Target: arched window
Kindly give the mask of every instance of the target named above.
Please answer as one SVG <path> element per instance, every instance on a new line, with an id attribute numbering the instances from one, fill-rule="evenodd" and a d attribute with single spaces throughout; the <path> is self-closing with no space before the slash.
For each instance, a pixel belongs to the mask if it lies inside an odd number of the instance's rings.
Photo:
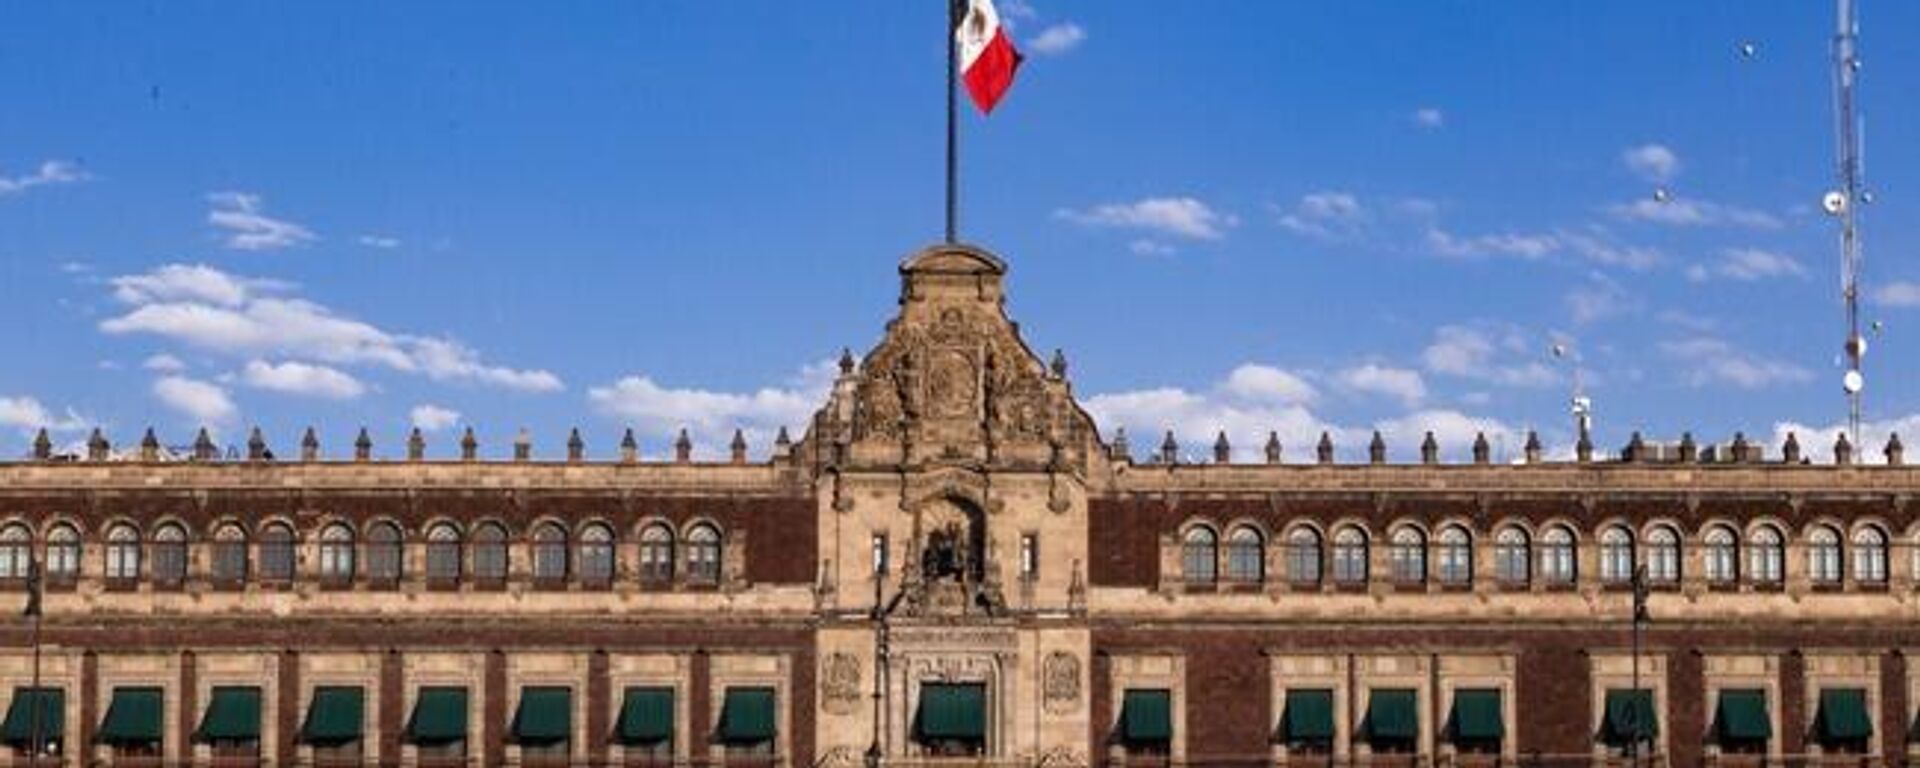
<path id="1" fill-rule="evenodd" d="M 355 535 L 352 528 L 342 523 L 335 523 L 325 527 L 320 534 L 320 575 L 324 581 L 336 584 L 350 583 L 355 573 Z"/>
<path id="2" fill-rule="evenodd" d="M 373 584 L 385 587 L 395 587 L 404 576 L 404 536 L 398 525 L 388 521 L 380 521 L 372 524 L 367 531 L 367 577 Z"/>
<path id="3" fill-rule="evenodd" d="M 1293 529 L 1288 535 L 1288 557 L 1287 564 L 1289 581 L 1294 585 L 1307 587 L 1320 585 L 1322 577 L 1322 541 L 1319 533 L 1310 527 L 1302 526 Z"/>
<path id="4" fill-rule="evenodd" d="M 1333 540 L 1333 577 L 1336 583 L 1343 585 L 1357 585 L 1366 584 L 1369 576 L 1368 538 L 1365 532 L 1354 526 L 1348 526 L 1337 530 Z"/>
<path id="5" fill-rule="evenodd" d="M 1186 583 L 1203 585 L 1216 583 L 1217 577 L 1217 536 L 1211 528 L 1201 525 L 1197 525 L 1190 528 L 1184 535 L 1182 542 L 1182 575 Z"/>
<path id="6" fill-rule="evenodd" d="M 1838 585 L 1843 579 L 1842 555 L 1839 534 L 1834 528 L 1824 526 L 1817 526 L 1810 531 L 1807 538 L 1808 566 L 1809 579 L 1816 585 Z"/>
<path id="7" fill-rule="evenodd" d="M 722 574 L 722 538 L 720 532 L 711 525 L 703 523 L 693 527 L 686 536 L 687 562 L 687 576 L 690 582 L 702 584 L 719 584 Z"/>
<path id="8" fill-rule="evenodd" d="M 1426 539 L 1422 531 L 1411 526 L 1403 526 L 1392 531 L 1389 544 L 1390 574 L 1395 583 L 1405 585 L 1422 584 L 1426 578 Z"/>
<path id="9" fill-rule="evenodd" d="M 674 577 L 675 565 L 675 553 L 674 534 L 671 528 L 662 523 L 654 523 L 646 526 L 640 534 L 639 549 L 640 576 L 643 582 L 656 585 L 670 583 Z"/>
<path id="10" fill-rule="evenodd" d="M 235 523 L 224 523 L 215 530 L 212 548 L 212 578 L 217 584 L 236 586 L 244 583 L 248 577 L 248 542 L 245 530 Z"/>
<path id="11" fill-rule="evenodd" d="M 80 534 L 74 526 L 66 523 L 59 523 L 52 528 L 48 535 L 47 556 L 47 576 L 50 582 L 65 584 L 74 583 L 79 577 L 82 559 L 82 546 Z"/>
<path id="12" fill-rule="evenodd" d="M 1705 578 L 1710 585 L 1725 586 L 1737 583 L 1738 575 L 1737 535 L 1729 528 L 1722 525 L 1714 525 L 1704 534 L 1703 538 Z"/>
<path id="13" fill-rule="evenodd" d="M 1500 529 L 1495 538 L 1495 575 L 1499 583 L 1512 586 L 1525 586 L 1530 584 L 1532 559 L 1527 531 L 1517 526 L 1510 525 Z"/>
<path id="14" fill-rule="evenodd" d="M 11 580 L 25 580 L 29 574 L 32 558 L 32 531 L 23 523 L 11 523 L 0 529 L 0 579 Z"/>
<path id="15" fill-rule="evenodd" d="M 462 544 L 460 530 L 453 523 L 441 522 L 431 526 L 427 533 L 426 569 L 429 582 L 444 586 L 458 584 L 462 571 Z"/>
<path id="16" fill-rule="evenodd" d="M 1556 525 L 1543 532 L 1540 543 L 1539 564 L 1539 574 L 1544 583 L 1555 586 L 1574 585 L 1578 576 L 1577 540 L 1573 531 L 1566 526 Z"/>
<path id="17" fill-rule="evenodd" d="M 567 531 L 557 523 L 547 522 L 539 525 L 533 531 L 532 542 L 533 574 L 536 581 L 548 584 L 563 582 L 568 574 L 569 559 Z"/>
<path id="18" fill-rule="evenodd" d="M 110 581 L 125 582 L 133 582 L 139 580 L 141 573 L 141 545 L 139 532 L 133 526 L 125 524 L 117 524 L 108 529 L 106 551 L 106 576 Z"/>
<path id="19" fill-rule="evenodd" d="M 1249 526 L 1238 526 L 1229 535 L 1227 547 L 1227 579 L 1232 582 L 1246 584 L 1256 584 L 1264 581 L 1265 571 L 1265 538 L 1259 531 Z"/>
<path id="20" fill-rule="evenodd" d="M 614 553 L 614 535 L 611 528 L 601 523 L 588 524 L 581 532 L 579 547 L 579 575 L 582 582 L 590 586 L 603 587 L 611 584 L 615 570 Z"/>
<path id="21" fill-rule="evenodd" d="M 1681 575 L 1681 547 L 1679 535 L 1672 527 L 1662 525 L 1653 528 L 1646 536 L 1647 581 L 1656 585 L 1673 585 L 1679 582 Z"/>
<path id="22" fill-rule="evenodd" d="M 177 586 L 185 582 L 188 570 L 187 553 L 187 534 L 185 528 L 176 523 L 166 523 L 159 527 L 154 535 L 152 573 L 153 579 L 157 584 L 165 586 Z"/>
<path id="23" fill-rule="evenodd" d="M 1861 527 L 1852 537 L 1853 549 L 1853 567 L 1855 579 L 1862 584 L 1875 585 L 1884 585 L 1888 579 L 1887 556 L 1887 536 L 1878 528 L 1870 525 Z"/>
<path id="24" fill-rule="evenodd" d="M 1754 583 L 1764 585 L 1779 585 L 1783 580 L 1784 550 L 1784 537 L 1775 527 L 1763 525 L 1752 529 L 1748 539 L 1748 574 Z"/>
<path id="25" fill-rule="evenodd" d="M 498 523 L 484 522 L 474 528 L 472 535 L 473 556 L 472 561 L 473 576 L 480 583 L 491 586 L 503 584 L 508 578 L 510 566 L 507 530 Z"/>
<path id="26" fill-rule="evenodd" d="M 294 579 L 297 559 L 297 537 L 293 528 L 284 522 L 270 522 L 260 531 L 259 575 L 262 580 L 278 583 L 289 583 Z"/>
<path id="27" fill-rule="evenodd" d="M 1600 577 L 1603 583 L 1616 585 L 1627 584 L 1633 580 L 1636 563 L 1633 535 L 1628 529 L 1620 526 L 1611 526 L 1602 531 L 1600 538 Z"/>
<path id="28" fill-rule="evenodd" d="M 1471 585 L 1473 574 L 1472 539 L 1467 530 L 1459 526 L 1449 526 L 1441 530 L 1437 540 L 1436 565 L 1438 577 L 1442 584 L 1452 586 Z"/>

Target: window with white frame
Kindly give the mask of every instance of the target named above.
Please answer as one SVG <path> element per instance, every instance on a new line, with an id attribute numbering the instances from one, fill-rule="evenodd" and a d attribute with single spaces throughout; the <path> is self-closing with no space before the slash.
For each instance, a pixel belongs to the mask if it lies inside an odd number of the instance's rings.
<path id="1" fill-rule="evenodd" d="M 650 523 L 642 529 L 639 542 L 640 574 L 642 582 L 650 584 L 666 584 L 673 580 L 675 569 L 675 549 L 674 534 L 671 528 L 661 523 Z"/>
<path id="2" fill-rule="evenodd" d="M 377 584 L 391 586 L 397 584 L 404 576 L 403 557 L 403 534 L 398 525 L 388 521 L 381 521 L 370 525 L 367 534 L 367 573 L 370 580 Z"/>
<path id="3" fill-rule="evenodd" d="M 1423 532 L 1412 526 L 1401 526 L 1391 533 L 1389 543 L 1389 555 L 1390 577 L 1396 584 L 1413 585 L 1424 583 L 1426 576 L 1426 540 Z"/>
<path id="4" fill-rule="evenodd" d="M 1250 526 L 1243 525 L 1235 528 L 1229 536 L 1227 547 L 1226 577 L 1229 582 L 1245 584 L 1261 583 L 1264 579 L 1265 540 L 1261 533 Z"/>
<path id="5" fill-rule="evenodd" d="M 1181 560 L 1183 580 L 1190 584 L 1208 585 L 1217 582 L 1217 536 L 1211 528 L 1203 525 L 1194 525 L 1183 535 Z"/>
<path id="6" fill-rule="evenodd" d="M 32 548 L 33 538 L 32 531 L 24 523 L 11 523 L 0 529 L 0 579 L 23 580 L 28 577 L 32 561 Z"/>
<path id="7" fill-rule="evenodd" d="M 342 523 L 335 523 L 329 525 L 322 530 L 320 538 L 320 573 L 323 580 L 338 583 L 351 581 L 355 572 L 355 536 L 352 528 Z"/>
<path id="8" fill-rule="evenodd" d="M 1317 586 L 1322 580 L 1322 544 L 1320 534 L 1313 529 L 1305 526 L 1299 526 L 1288 533 L 1287 561 L 1288 579 L 1292 584 L 1300 586 Z"/>
<path id="9" fill-rule="evenodd" d="M 1571 529 L 1563 525 L 1556 525 L 1547 529 L 1541 536 L 1539 550 L 1539 578 L 1548 585 L 1562 586 L 1574 584 L 1577 577 L 1577 560 L 1576 537 Z"/>
<path id="10" fill-rule="evenodd" d="M 591 586 L 606 586 L 612 583 L 615 567 L 614 557 L 615 547 L 613 530 L 603 523 L 591 523 L 583 528 L 580 535 L 578 566 L 579 576 L 582 582 Z"/>
<path id="11" fill-rule="evenodd" d="M 1679 583 L 1681 576 L 1681 545 L 1679 533 L 1672 526 L 1661 525 L 1655 527 L 1648 532 L 1646 538 L 1646 574 L 1648 582 L 1655 585 L 1674 585 Z"/>
<path id="12" fill-rule="evenodd" d="M 722 537 L 718 529 L 708 523 L 699 523 L 687 533 L 687 577 L 689 581 L 700 584 L 719 584 L 722 574 Z"/>
<path id="13" fill-rule="evenodd" d="M 1524 586 L 1530 583 L 1532 559 L 1527 531 L 1517 526 L 1509 525 L 1499 529 L 1495 539 L 1495 577 L 1499 583 L 1512 586 Z"/>
<path id="14" fill-rule="evenodd" d="M 1709 585 L 1724 586 L 1736 583 L 1738 578 L 1738 563 L 1737 536 L 1731 528 L 1723 525 L 1714 525 L 1707 530 L 1702 539 L 1704 576 Z"/>
<path id="15" fill-rule="evenodd" d="M 1600 578 L 1604 584 L 1626 584 L 1632 582 L 1636 565 L 1633 534 L 1623 526 L 1610 526 L 1602 531 L 1599 541 L 1600 549 Z"/>
<path id="16" fill-rule="evenodd" d="M 1473 574 L 1472 539 L 1467 530 L 1459 526 L 1449 526 L 1442 529 L 1437 540 L 1436 564 L 1438 577 L 1442 584 L 1453 586 L 1471 585 Z"/>
<path id="17" fill-rule="evenodd" d="M 294 578 L 297 558 L 297 537 L 293 528 L 282 522 L 270 522 L 260 530 L 259 575 L 262 580 L 280 583 L 290 582 Z"/>
<path id="18" fill-rule="evenodd" d="M 1878 528 L 1868 524 L 1855 531 L 1852 538 L 1853 552 L 1853 567 L 1855 579 L 1862 584 L 1875 585 L 1885 584 L 1888 578 L 1887 563 L 1887 536 Z"/>
<path id="19" fill-rule="evenodd" d="M 569 558 L 567 531 L 557 523 L 547 522 L 534 527 L 532 539 L 532 554 L 533 574 L 536 581 L 552 584 L 564 581 L 568 573 Z"/>
<path id="20" fill-rule="evenodd" d="M 439 522 L 428 528 L 426 550 L 426 573 L 429 581 L 441 584 L 453 584 L 458 582 L 462 573 L 462 545 L 460 528 L 449 522 Z"/>
<path id="21" fill-rule="evenodd" d="M 509 534 L 505 527 L 496 522 L 482 522 L 472 530 L 472 570 L 475 580 L 483 584 L 496 585 L 506 582 L 510 572 L 510 555 L 508 545 Z"/>
<path id="22" fill-rule="evenodd" d="M 1356 526 L 1347 526 L 1338 530 L 1334 535 L 1332 564 L 1334 581 L 1338 584 L 1351 586 L 1365 584 L 1369 577 L 1368 537 L 1366 533 Z"/>
<path id="23" fill-rule="evenodd" d="M 188 567 L 187 530 L 178 523 L 165 523 L 158 528 L 154 535 L 152 554 L 152 578 L 158 584 L 170 586 L 181 585 L 186 579 Z"/>
<path id="24" fill-rule="evenodd" d="M 1808 578 L 1816 585 L 1835 585 L 1840 583 L 1844 576 L 1842 555 L 1839 532 L 1831 527 L 1822 525 L 1813 528 L 1807 535 Z"/>
<path id="25" fill-rule="evenodd" d="M 212 578 L 217 582 L 231 585 L 243 583 L 248 578 L 248 543 L 245 531 L 236 523 L 224 523 L 217 528 L 213 537 Z"/>
<path id="26" fill-rule="evenodd" d="M 58 523 L 50 530 L 47 537 L 47 564 L 46 573 L 48 580 L 57 583 L 73 583 L 79 576 L 81 565 L 82 546 L 80 534 L 74 526 L 66 523 Z"/>
<path id="27" fill-rule="evenodd" d="M 1756 585 L 1778 585 L 1784 580 L 1784 538 L 1778 529 L 1770 525 L 1756 526 L 1748 535 L 1748 576 Z"/>

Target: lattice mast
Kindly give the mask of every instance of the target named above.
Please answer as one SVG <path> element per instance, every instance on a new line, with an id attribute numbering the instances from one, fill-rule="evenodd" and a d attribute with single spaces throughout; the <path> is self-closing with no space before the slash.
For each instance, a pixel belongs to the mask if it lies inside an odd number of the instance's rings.
<path id="1" fill-rule="evenodd" d="M 1837 188 L 1825 196 L 1822 207 L 1840 223 L 1841 276 L 1847 335 L 1843 348 L 1848 369 L 1843 376 L 1843 389 L 1847 398 L 1849 432 L 1857 445 L 1861 438 L 1863 375 L 1862 366 L 1867 344 L 1861 329 L 1859 301 L 1862 254 L 1859 233 L 1858 205 L 1866 200 L 1862 187 L 1861 128 L 1855 109 L 1855 90 L 1860 69 L 1857 48 L 1858 25 L 1853 0 L 1836 0 L 1836 31 L 1832 45 L 1836 149 Z"/>

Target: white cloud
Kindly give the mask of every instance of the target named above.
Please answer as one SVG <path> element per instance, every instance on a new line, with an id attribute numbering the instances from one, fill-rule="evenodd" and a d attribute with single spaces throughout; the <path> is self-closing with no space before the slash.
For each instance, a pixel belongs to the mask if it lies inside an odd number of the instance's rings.
<path id="1" fill-rule="evenodd" d="M 1546 234 L 1500 233 L 1461 238 L 1437 228 L 1428 228 L 1426 235 L 1427 246 L 1436 254 L 1449 257 L 1470 259 L 1508 256 L 1530 260 L 1541 259 L 1560 250 L 1561 244 L 1555 236 Z"/>
<path id="2" fill-rule="evenodd" d="M 1563 232 L 1558 235 L 1559 240 L 1587 261 L 1604 266 L 1618 267 L 1636 271 L 1643 271 L 1656 265 L 1663 257 L 1656 248 L 1621 245 L 1593 236 Z"/>
<path id="3" fill-rule="evenodd" d="M 1728 385 L 1742 389 L 1760 389 L 1778 385 L 1803 383 L 1813 379 L 1812 373 L 1806 369 L 1788 362 L 1768 359 L 1748 353 L 1717 337 L 1703 336 L 1661 343 L 1660 349 L 1663 354 L 1680 365 L 1679 371 L 1682 381 L 1693 387 Z"/>
<path id="4" fill-rule="evenodd" d="M 1416 406 L 1426 398 L 1427 392 L 1423 378 L 1418 371 L 1369 363 L 1341 371 L 1338 375 L 1338 380 L 1344 387 L 1357 392 L 1386 396 L 1400 400 L 1408 408 Z"/>
<path id="5" fill-rule="evenodd" d="M 330 364 L 379 366 L 440 381 L 464 381 L 530 392 L 554 392 L 565 388 L 558 376 L 543 370 L 522 370 L 486 364 L 477 352 L 454 339 L 389 332 L 366 322 L 339 315 L 323 305 L 287 294 L 293 288 L 278 282 L 233 276 L 206 266 L 166 265 L 146 274 L 114 277 L 115 296 L 132 307 L 124 314 L 103 320 L 98 327 L 107 334 L 149 334 L 186 345 L 246 359 L 269 357 L 303 358 Z"/>
<path id="6" fill-rule="evenodd" d="M 1461 325 L 1446 325 L 1436 330 L 1433 341 L 1423 350 L 1422 361 L 1428 371 L 1457 377 L 1485 381 L 1510 387 L 1542 387 L 1552 385 L 1559 377 L 1549 365 L 1530 356 L 1544 353 L 1544 349 L 1536 350 L 1532 340 L 1516 328 L 1478 328 Z"/>
<path id="7" fill-rule="evenodd" d="M 1808 272 L 1798 261 L 1786 255 L 1753 248 L 1731 248 L 1723 251 L 1720 260 L 1712 264 L 1698 264 L 1690 266 L 1687 271 L 1688 278 L 1695 282 L 1704 282 L 1717 278 L 1745 282 L 1782 277 L 1806 278 Z"/>
<path id="8" fill-rule="evenodd" d="M 70 408 L 59 414 L 52 412 L 35 398 L 24 396 L 12 397 L 0 396 L 0 428 L 16 429 L 26 433 L 31 433 L 43 428 L 55 433 L 83 431 L 90 422 Z"/>
<path id="9" fill-rule="evenodd" d="M 48 185 L 77 183 L 89 179 L 89 175 L 69 163 L 51 160 L 43 162 L 33 173 L 10 177 L 0 176 L 0 196 L 23 193 L 31 188 Z"/>
<path id="10" fill-rule="evenodd" d="M 1128 250 L 1136 255 L 1149 256 L 1170 256 L 1178 252 L 1174 247 L 1151 239 L 1136 239 L 1128 243 Z"/>
<path id="11" fill-rule="evenodd" d="M 1037 12 L 1027 0 L 1002 0 L 996 4 L 996 9 L 1000 11 L 1003 17 L 1010 19 L 1032 19 L 1037 17 Z"/>
<path id="12" fill-rule="evenodd" d="M 1920 434 L 1920 414 L 1909 414 L 1903 416 L 1877 421 L 1866 421 L 1862 423 L 1858 442 L 1853 444 L 1853 462 L 1868 464 L 1885 464 L 1884 448 L 1890 436 L 1896 434 L 1901 435 L 1903 443 L 1910 445 L 1915 435 Z M 1818 463 L 1832 462 L 1833 448 L 1839 435 L 1848 429 L 1844 424 L 1812 425 L 1791 421 L 1777 422 L 1773 427 L 1774 439 L 1768 453 L 1777 455 L 1777 446 L 1782 445 L 1789 433 L 1794 434 L 1804 457 Z M 1905 460 L 1912 463 L 1914 455 L 1910 452 Z M 1851 433 L 1848 441 L 1854 442 Z"/>
<path id="13" fill-rule="evenodd" d="M 1670 198 L 1663 200 L 1652 198 L 1643 198 L 1631 202 L 1612 205 L 1606 209 L 1613 216 L 1623 220 L 1672 226 L 1692 226 L 1696 227 L 1727 226 L 1753 229 L 1772 230 L 1781 228 L 1783 224 L 1779 218 L 1766 212 L 1708 201 L 1685 198 Z"/>
<path id="14" fill-rule="evenodd" d="M 1222 384 L 1223 391 L 1246 401 L 1285 404 L 1309 403 L 1318 397 L 1318 393 L 1315 387 L 1299 375 L 1271 366 L 1249 363 L 1236 367 Z"/>
<path id="15" fill-rule="evenodd" d="M 1055 211 L 1055 217 L 1083 225 L 1095 227 L 1142 230 L 1197 240 L 1217 240 L 1224 237 L 1225 230 L 1238 224 L 1235 217 L 1217 212 L 1201 201 L 1188 197 L 1146 198 L 1132 203 L 1106 204 L 1082 211 L 1063 209 Z"/>
<path id="16" fill-rule="evenodd" d="M 245 365 L 240 377 L 242 382 L 254 388 L 288 394 L 340 400 L 356 398 L 365 393 L 366 386 L 350 375 L 333 368 L 294 361 L 273 364 L 253 359 Z"/>
<path id="17" fill-rule="evenodd" d="M 437 432 L 455 425 L 463 415 L 455 410 L 431 404 L 422 404 L 410 409 L 409 416 L 411 425 L 425 432 Z"/>
<path id="18" fill-rule="evenodd" d="M 144 369 L 161 373 L 178 373 L 186 370 L 187 366 L 181 359 L 171 354 L 162 353 L 150 356 L 141 364 Z"/>
<path id="19" fill-rule="evenodd" d="M 1278 222 L 1281 227 L 1295 233 L 1328 241 L 1346 240 L 1360 233 L 1369 218 L 1368 213 L 1355 195 L 1338 191 L 1322 191 L 1305 195 L 1290 209 L 1280 215 Z"/>
<path id="20" fill-rule="evenodd" d="M 400 239 L 389 236 L 369 234 L 360 236 L 356 241 L 360 244 L 367 247 L 385 250 L 390 250 L 398 247 L 403 243 Z"/>
<path id="21" fill-rule="evenodd" d="M 153 384 L 152 392 L 163 404 L 202 425 L 219 426 L 232 423 L 238 415 L 238 409 L 223 388 L 213 383 L 177 375 L 159 377 Z"/>
<path id="22" fill-rule="evenodd" d="M 1650 182 L 1657 183 L 1664 183 L 1674 178 L 1679 172 L 1681 165 L 1679 157 L 1669 148 L 1660 144 L 1648 144 L 1630 148 L 1622 151 L 1622 161 L 1631 172 Z"/>
<path id="23" fill-rule="evenodd" d="M 1446 118 L 1444 113 L 1441 109 L 1432 107 L 1423 107 L 1414 112 L 1412 118 L 1415 124 L 1423 128 L 1436 129 L 1444 127 Z"/>
<path id="24" fill-rule="evenodd" d="M 225 247 L 238 250 L 274 250 L 311 242 L 317 238 L 312 231 L 299 224 L 264 215 L 259 195 L 229 191 L 208 194 L 208 202 L 212 207 L 207 216 L 210 225 L 226 231 Z"/>
<path id="25" fill-rule="evenodd" d="M 1904 281 L 1893 281 L 1881 286 L 1872 292 L 1874 302 L 1884 306 L 1902 308 L 1920 307 L 1920 282 Z"/>
<path id="26" fill-rule="evenodd" d="M 827 360 L 805 367 L 784 385 L 741 393 L 663 386 L 646 375 L 628 375 L 609 385 L 590 388 L 587 397 L 595 409 L 656 441 L 668 441 L 684 426 L 694 441 L 697 456 L 724 455 L 735 428 L 742 429 L 751 446 L 764 451 L 781 427 L 790 428 L 796 438 L 813 414 L 825 401 L 837 370 L 835 361 Z"/>
<path id="27" fill-rule="evenodd" d="M 1028 41 L 1028 48 L 1037 54 L 1053 56 L 1065 54 L 1078 47 L 1087 38 L 1083 28 L 1071 21 L 1050 25 Z"/>
<path id="28" fill-rule="evenodd" d="M 1639 308 L 1639 302 L 1632 299 L 1620 283 L 1602 274 L 1595 272 L 1588 275 L 1587 283 L 1569 290 L 1562 299 L 1574 324 L 1584 325 L 1624 314 Z"/>

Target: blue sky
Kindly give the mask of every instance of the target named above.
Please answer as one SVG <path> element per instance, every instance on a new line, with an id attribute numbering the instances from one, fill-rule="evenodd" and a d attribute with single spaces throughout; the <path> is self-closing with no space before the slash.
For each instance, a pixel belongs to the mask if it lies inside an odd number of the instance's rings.
<path id="1" fill-rule="evenodd" d="M 940 234 L 943 3 L 863 0 L 820 3 L 21 3 L 6 8 L 0 56 L 0 360 L 0 453 L 17 456 L 42 422 L 68 443 L 98 422 L 123 444 L 151 424 L 172 444 L 205 422 L 232 443 L 257 423 L 285 453 L 310 423 L 337 456 L 365 423 L 389 456 L 418 422 L 443 456 L 467 423 L 495 456 L 523 426 L 549 455 L 576 424 L 602 456 L 630 423 L 654 457 L 683 423 L 709 454 L 739 425 L 762 446 L 775 427 L 804 420 L 840 347 L 870 347 L 893 308 L 896 260 Z M 1029 63 L 993 118 L 964 117 L 963 234 L 1013 263 L 1011 310 L 1036 348 L 1067 350 L 1077 391 L 1108 429 L 1125 424 L 1140 447 L 1174 427 L 1196 454 L 1223 428 L 1248 452 L 1273 428 L 1298 460 L 1322 428 L 1354 448 L 1376 427 L 1391 432 L 1401 457 L 1431 428 L 1455 451 L 1481 429 L 1509 454 L 1526 428 L 1563 447 L 1571 366 L 1547 354 L 1556 341 L 1579 350 L 1603 445 L 1693 430 L 1703 441 L 1795 431 L 1817 445 L 1844 416 L 1836 356 L 1842 336 L 1834 226 L 1816 207 L 1833 181 L 1826 2 L 1357 2 L 1000 0 Z M 1869 359 L 1867 414 L 1877 430 L 1920 428 L 1920 263 L 1915 263 L 1920 114 L 1920 4 L 1864 0 L 1863 83 L 1871 205 L 1864 216 L 1870 318 L 1885 323 Z"/>

